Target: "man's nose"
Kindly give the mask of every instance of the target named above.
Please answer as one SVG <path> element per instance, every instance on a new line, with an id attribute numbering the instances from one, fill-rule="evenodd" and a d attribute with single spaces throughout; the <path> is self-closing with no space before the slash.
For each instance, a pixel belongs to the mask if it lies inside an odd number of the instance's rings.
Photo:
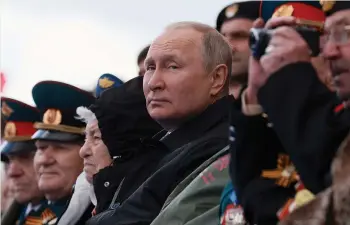
<path id="1" fill-rule="evenodd" d="M 160 90 L 164 89 L 165 85 L 163 78 L 162 71 L 161 71 L 158 69 L 156 69 L 153 74 L 149 80 L 147 84 L 150 90 L 154 91 L 159 90 Z"/>
<path id="2" fill-rule="evenodd" d="M 21 176 L 24 172 L 23 170 L 18 162 L 10 162 L 8 166 L 7 172 L 9 177 L 13 178 Z"/>
<path id="3" fill-rule="evenodd" d="M 83 158 L 83 159 L 88 157 L 91 156 L 92 152 L 90 147 L 90 143 L 87 141 L 86 140 L 84 144 L 81 148 L 79 152 L 80 157 Z"/>
<path id="4" fill-rule="evenodd" d="M 330 60 L 338 58 L 340 56 L 340 52 L 339 47 L 338 45 L 330 41 L 326 42 L 323 49 L 323 55 L 326 59 Z"/>
<path id="5" fill-rule="evenodd" d="M 48 148 L 42 151 L 37 151 L 34 158 L 34 162 L 35 166 L 47 166 L 51 165 L 55 163 L 55 159 L 53 155 L 53 152 L 51 148 Z"/>

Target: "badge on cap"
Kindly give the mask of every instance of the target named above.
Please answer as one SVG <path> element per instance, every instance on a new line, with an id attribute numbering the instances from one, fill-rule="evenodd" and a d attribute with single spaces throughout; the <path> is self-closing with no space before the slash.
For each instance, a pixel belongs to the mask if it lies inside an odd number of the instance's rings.
<path id="1" fill-rule="evenodd" d="M 12 122 L 7 122 L 4 129 L 4 137 L 7 138 L 11 138 L 16 136 L 16 125 Z"/>
<path id="2" fill-rule="evenodd" d="M 272 16 L 273 17 L 279 17 L 288 16 L 292 16 L 294 11 L 294 7 L 291 5 L 283 5 L 281 6 L 276 10 Z"/>
<path id="3" fill-rule="evenodd" d="M 335 3 L 335 1 L 329 0 L 321 0 L 319 1 L 322 7 L 322 9 L 324 12 L 328 12 L 329 11 L 334 7 Z"/>
<path id="4" fill-rule="evenodd" d="M 226 8 L 225 12 L 225 16 L 228 18 L 232 18 L 237 12 L 239 8 L 238 4 L 234 4 Z"/>
<path id="5" fill-rule="evenodd" d="M 7 117 L 8 117 L 13 113 L 13 109 L 10 108 L 6 103 L 7 102 L 3 102 L 2 105 L 1 110 L 3 115 Z"/>
<path id="6" fill-rule="evenodd" d="M 48 109 L 45 113 L 43 117 L 43 122 L 46 124 L 55 125 L 59 125 L 62 121 L 62 115 L 60 111 L 55 109 Z"/>
<path id="7" fill-rule="evenodd" d="M 112 86 L 115 82 L 111 80 L 106 77 L 99 79 L 99 86 L 102 88 L 108 88 Z"/>

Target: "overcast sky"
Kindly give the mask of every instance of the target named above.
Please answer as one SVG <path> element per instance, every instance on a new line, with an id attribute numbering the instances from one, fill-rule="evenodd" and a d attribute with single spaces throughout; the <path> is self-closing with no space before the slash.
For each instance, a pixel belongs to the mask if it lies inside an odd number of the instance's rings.
<path id="1" fill-rule="evenodd" d="M 42 80 L 56 80 L 66 82 L 82 88 L 92 88 L 101 74 L 108 72 L 116 75 L 125 81 L 137 75 L 136 57 L 140 50 L 149 43 L 160 33 L 165 26 L 172 22 L 189 20 L 201 22 L 214 26 L 217 14 L 225 6 L 233 1 L 223 0 L 219 1 L 187 0 L 166 1 L 156 0 L 21 0 L 2 0 L 0 57 L 1 69 L 5 74 L 7 79 L 3 95 L 33 104 L 31 90 L 34 84 Z"/>

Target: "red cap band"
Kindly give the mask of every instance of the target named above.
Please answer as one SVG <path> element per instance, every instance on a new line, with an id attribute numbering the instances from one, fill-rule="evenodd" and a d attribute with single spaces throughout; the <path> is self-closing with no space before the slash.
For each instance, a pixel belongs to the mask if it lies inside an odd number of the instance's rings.
<path id="1" fill-rule="evenodd" d="M 291 2 L 282 5 L 277 8 L 276 8 L 275 12 L 281 7 L 284 5 L 289 6 L 293 6 L 293 11 L 292 16 L 297 18 L 299 19 L 303 19 L 313 21 L 324 22 L 326 18 L 325 14 L 322 10 L 311 5 L 306 4 L 297 2 Z"/>
<path id="2" fill-rule="evenodd" d="M 9 121 L 10 122 L 14 123 L 15 125 L 16 132 L 16 136 L 32 136 L 36 131 L 35 127 L 34 129 L 34 124 L 31 122 L 25 122 Z"/>

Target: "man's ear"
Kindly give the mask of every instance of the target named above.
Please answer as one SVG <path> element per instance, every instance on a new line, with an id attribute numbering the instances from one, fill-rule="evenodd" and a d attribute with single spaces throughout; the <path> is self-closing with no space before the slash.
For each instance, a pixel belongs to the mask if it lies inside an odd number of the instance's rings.
<path id="1" fill-rule="evenodd" d="M 221 64 L 217 66 L 216 67 L 211 74 L 212 78 L 212 85 L 210 93 L 212 96 L 216 96 L 217 95 L 225 89 L 228 87 L 225 87 L 229 85 L 227 84 L 228 80 L 228 69 L 226 65 L 222 64 Z"/>

